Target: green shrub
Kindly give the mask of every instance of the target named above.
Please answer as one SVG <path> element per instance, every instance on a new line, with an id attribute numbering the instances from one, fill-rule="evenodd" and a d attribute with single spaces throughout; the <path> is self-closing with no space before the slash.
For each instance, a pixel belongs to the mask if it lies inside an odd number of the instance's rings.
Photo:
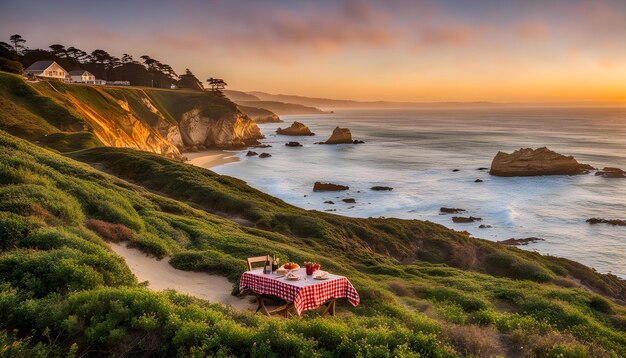
<path id="1" fill-rule="evenodd" d="M 605 299 L 597 295 L 593 295 L 589 301 L 589 307 L 599 312 L 600 312 L 608 314 L 613 313 L 613 309 L 611 307 L 610 303 Z"/>
<path id="2" fill-rule="evenodd" d="M 48 187 L 40 185 L 28 184 L 24 185 L 11 185 L 0 188 L 0 211 L 9 211 L 23 215 L 35 215 L 46 219 L 53 216 L 63 222 L 76 224 L 85 220 L 79 203 L 73 197 L 62 191 L 52 187 Z"/>
<path id="3" fill-rule="evenodd" d="M 35 226 L 33 222 L 26 218 L 13 213 L 0 211 L 0 251 L 4 250 L 13 246 L 28 236 L 29 233 Z"/>
<path id="4" fill-rule="evenodd" d="M 444 287 L 434 287 L 430 288 L 426 288 L 424 292 L 427 298 L 433 299 L 439 301 L 451 302 L 459 305 L 466 312 L 472 312 L 489 308 L 491 307 L 490 303 L 486 300 L 477 295 L 468 293 L 455 289 Z"/>
<path id="5" fill-rule="evenodd" d="M 0 255 L 0 282 L 5 282 L 31 292 L 38 297 L 42 297 L 53 292 L 64 293 L 98 287 L 105 283 L 103 276 L 94 269 L 90 260 L 78 250 L 64 248 L 57 250 L 46 251 L 16 250 Z"/>
<path id="6" fill-rule="evenodd" d="M 511 253 L 505 252 L 494 252 L 487 257 L 486 260 L 488 271 L 500 275 L 513 278 L 531 280 L 541 282 L 548 282 L 553 276 L 550 272 L 536 263 L 529 261 Z"/>
<path id="7" fill-rule="evenodd" d="M 247 268 L 244 260 L 240 259 L 236 259 L 231 256 L 215 250 L 206 250 L 202 251 L 185 251 L 174 254 L 169 263 L 178 269 L 190 271 L 199 271 L 217 274 L 221 274 L 226 276 L 233 280 L 237 279 Z"/>

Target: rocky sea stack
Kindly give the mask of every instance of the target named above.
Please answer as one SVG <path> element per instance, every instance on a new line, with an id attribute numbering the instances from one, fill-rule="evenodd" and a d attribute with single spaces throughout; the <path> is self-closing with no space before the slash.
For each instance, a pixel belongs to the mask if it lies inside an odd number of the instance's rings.
<path id="1" fill-rule="evenodd" d="M 594 167 L 589 165 L 580 163 L 572 156 L 565 156 L 555 152 L 545 147 L 536 149 L 528 148 L 523 148 L 510 154 L 499 151 L 493 160 L 489 174 L 496 176 L 510 177 L 517 176 L 569 175 L 586 174 Z"/>
<path id="2" fill-rule="evenodd" d="M 349 187 L 347 186 L 330 183 L 315 182 L 314 185 L 313 191 L 317 192 L 328 191 L 342 191 L 349 190 Z"/>
<path id="3" fill-rule="evenodd" d="M 300 136 L 311 136 L 315 135 L 306 125 L 300 122 L 294 121 L 290 127 L 284 129 L 280 128 L 276 129 L 276 133 L 281 135 Z"/>
<path id="4" fill-rule="evenodd" d="M 350 130 L 348 128 L 344 128 L 336 127 L 333 131 L 332 135 L 322 144 L 360 144 L 365 142 L 358 140 L 353 140 Z"/>

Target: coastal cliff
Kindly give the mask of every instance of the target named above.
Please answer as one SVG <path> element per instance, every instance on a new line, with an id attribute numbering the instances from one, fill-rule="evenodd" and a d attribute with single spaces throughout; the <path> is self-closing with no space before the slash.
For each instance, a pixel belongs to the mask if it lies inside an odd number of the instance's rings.
<path id="1" fill-rule="evenodd" d="M 45 81 L 34 83 L 26 83 L 18 76 L 0 73 L 0 91 L 3 97 L 0 107 L 5 113 L 0 119 L 0 128 L 31 140 L 40 141 L 52 134 L 82 132 L 89 133 L 104 146 L 132 148 L 160 154 L 173 158 L 180 158 L 183 151 L 207 148 L 231 148 L 257 144 L 262 135 L 256 123 L 238 109 L 234 103 L 217 93 L 186 90 L 170 90 L 129 87 L 110 87 L 67 84 L 55 81 Z"/>

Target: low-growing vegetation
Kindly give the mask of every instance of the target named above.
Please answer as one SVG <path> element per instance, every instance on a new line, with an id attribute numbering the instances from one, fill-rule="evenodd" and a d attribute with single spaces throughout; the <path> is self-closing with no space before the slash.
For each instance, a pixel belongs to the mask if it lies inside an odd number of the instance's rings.
<path id="1" fill-rule="evenodd" d="M 581 265 L 472 238 L 431 223 L 390 219 L 354 219 L 298 209 L 247 186 L 244 182 L 147 153 L 98 147 L 70 155 L 116 175 L 111 176 L 86 164 L 42 148 L 0 131 L 0 355 L 17 356 L 151 355 L 160 356 L 434 356 L 626 356 L 626 310 L 618 302 L 624 298 L 624 282 L 613 276 L 601 275 Z M 234 288 L 245 265 L 245 257 L 268 253 L 298 262 L 317 258 L 324 268 L 349 276 L 361 296 L 362 304 L 354 309 L 340 304 L 338 317 L 321 317 L 315 312 L 306 312 L 303 317 L 288 320 L 238 312 L 220 304 L 210 303 L 173 292 L 155 293 L 137 281 L 123 261 L 108 248 L 107 241 L 123 241 L 159 258 L 169 256 L 170 264 L 181 269 L 218 273 L 232 279 Z M 223 216 L 239 216 L 252 222 L 256 227 L 241 226 Z M 572 277 L 583 281 L 598 293 L 577 287 Z"/>

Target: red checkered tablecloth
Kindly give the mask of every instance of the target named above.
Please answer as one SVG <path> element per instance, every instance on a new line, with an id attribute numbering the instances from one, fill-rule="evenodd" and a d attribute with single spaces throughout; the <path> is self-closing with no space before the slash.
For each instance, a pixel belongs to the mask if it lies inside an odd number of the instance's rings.
<path id="1" fill-rule="evenodd" d="M 354 306 L 359 305 L 360 299 L 357 291 L 346 277 L 329 274 L 329 279 L 325 280 L 316 280 L 305 274 L 304 268 L 292 272 L 302 277 L 300 281 L 290 281 L 285 278 L 275 274 L 265 274 L 260 270 L 255 270 L 244 272 L 241 277 L 240 282 L 240 292 L 249 289 L 258 294 L 276 296 L 288 302 L 292 302 L 297 313 L 299 316 L 303 311 L 317 308 L 329 300 L 335 298 L 347 298 L 350 303 Z"/>

